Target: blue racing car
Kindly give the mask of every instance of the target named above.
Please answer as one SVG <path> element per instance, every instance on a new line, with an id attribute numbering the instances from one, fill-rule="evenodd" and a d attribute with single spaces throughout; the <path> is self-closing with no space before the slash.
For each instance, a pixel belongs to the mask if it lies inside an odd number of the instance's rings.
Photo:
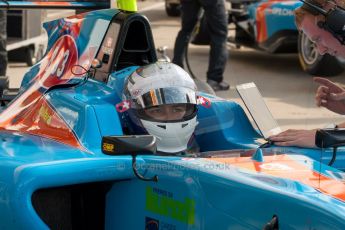
<path id="1" fill-rule="evenodd" d="M 333 76 L 342 73 L 344 69 L 344 60 L 330 55 L 320 55 L 317 50 L 313 42 L 303 33 L 298 31 L 295 24 L 294 10 L 301 6 L 302 2 L 295 0 L 226 0 L 229 14 L 229 36 L 228 40 L 229 44 L 238 47 L 244 46 L 270 53 L 292 53 L 297 52 L 302 69 L 309 74 L 323 76 Z M 197 45 L 208 45 L 206 22 L 202 19 L 200 25 L 200 29 L 196 29 L 196 36 L 191 42 Z M 166 11 L 169 16 L 176 16 L 180 15 L 180 9 L 179 0 L 165 0 Z"/>
<path id="2" fill-rule="evenodd" d="M 197 113 L 198 125 L 195 131 L 195 139 L 201 150 L 191 155 L 162 155 L 155 152 L 155 137 L 148 135 L 127 135 L 122 125 L 122 117 L 115 106 L 122 101 L 123 85 L 128 76 L 140 67 L 157 61 L 150 25 L 147 18 L 130 10 L 106 9 L 81 14 L 45 23 L 49 38 L 48 47 L 44 58 L 27 72 L 23 79 L 18 96 L 5 106 L 0 115 L 0 229 L 177 229 L 345 229 L 345 164 L 344 151 L 341 147 L 344 134 L 341 130 L 320 132 L 323 151 L 318 149 L 284 148 L 265 143 L 261 134 L 252 125 L 239 104 L 203 92 L 198 93 L 208 102 L 206 106 L 199 106 Z M 331 147 L 340 147 L 333 152 Z M 3 101 L 7 100 L 4 94 Z"/>
<path id="3" fill-rule="evenodd" d="M 303 70 L 309 74 L 323 76 L 334 76 L 344 71 L 344 60 L 330 55 L 320 55 L 317 50 L 314 44 L 303 32 L 299 32 L 296 27 L 295 22 L 294 10 L 301 6 L 302 2 L 295 0 L 273 0 L 251 1 L 236 1 L 231 1 L 232 7 L 230 17 L 235 25 L 235 34 L 234 39 L 230 41 L 238 45 L 245 45 L 271 53 L 285 53 L 298 52 L 299 61 Z"/>

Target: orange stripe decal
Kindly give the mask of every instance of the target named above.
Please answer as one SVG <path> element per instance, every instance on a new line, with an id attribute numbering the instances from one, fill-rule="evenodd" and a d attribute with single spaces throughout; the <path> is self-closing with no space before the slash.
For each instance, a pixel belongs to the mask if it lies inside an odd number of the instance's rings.
<path id="1" fill-rule="evenodd" d="M 265 162 L 256 162 L 251 159 L 251 157 L 222 158 L 206 158 L 209 160 L 227 164 L 237 167 L 249 170 L 249 171 L 258 172 L 269 175 L 281 178 L 284 178 L 300 182 L 306 185 L 313 187 L 321 192 L 344 201 L 345 201 L 345 184 L 338 180 L 325 176 L 303 164 L 293 159 L 287 155 L 283 154 L 284 155 L 265 156 Z"/>
<path id="2" fill-rule="evenodd" d="M 74 39 L 70 36 L 66 35 L 59 38 L 47 55 L 41 62 L 39 73 L 31 81 L 32 85 L 10 104 L 0 115 L 0 130 L 5 130 L 18 131 L 26 133 L 50 138 L 77 148 L 84 149 L 80 143 L 77 137 L 63 118 L 59 116 L 47 101 L 45 97 L 44 92 L 54 85 L 63 84 L 67 83 L 71 78 L 77 78 L 72 73 L 71 68 L 78 63 L 78 51 Z"/>

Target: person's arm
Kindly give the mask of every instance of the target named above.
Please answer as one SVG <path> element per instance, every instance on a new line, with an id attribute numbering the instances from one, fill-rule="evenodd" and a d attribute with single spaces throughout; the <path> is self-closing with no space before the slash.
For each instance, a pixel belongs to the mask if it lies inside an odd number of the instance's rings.
<path id="1" fill-rule="evenodd" d="M 317 90 L 315 97 L 317 105 L 322 106 L 334 112 L 341 114 L 345 114 L 345 90 L 342 86 L 327 79 L 319 77 L 315 77 L 314 81 L 320 85 Z M 269 139 L 273 141 L 275 145 L 282 146 L 294 146 L 312 148 L 316 148 L 315 141 L 315 136 L 317 129 L 309 130 L 301 130 L 289 129 L 277 135 L 272 135 Z M 341 128 L 345 128 L 345 122 L 338 124 L 334 127 Z"/>
<path id="2" fill-rule="evenodd" d="M 314 82 L 320 84 L 316 92 L 315 98 L 317 106 L 321 106 L 339 114 L 344 114 L 345 116 L 345 89 L 338 84 L 329 80 L 325 78 L 318 77 L 314 77 Z"/>
<path id="3" fill-rule="evenodd" d="M 316 132 L 319 129 L 307 130 L 300 130 L 290 129 L 268 138 L 276 144 L 274 145 L 281 146 L 293 146 L 311 148 L 316 148 L 315 142 L 315 138 Z M 343 122 L 339 124 L 334 124 L 334 128 L 345 128 L 345 122 Z"/>
<path id="4" fill-rule="evenodd" d="M 293 146 L 311 148 L 316 148 L 315 141 L 315 136 L 317 129 L 309 130 L 302 130 L 290 129 L 268 138 L 276 144 L 274 145 L 281 146 Z"/>

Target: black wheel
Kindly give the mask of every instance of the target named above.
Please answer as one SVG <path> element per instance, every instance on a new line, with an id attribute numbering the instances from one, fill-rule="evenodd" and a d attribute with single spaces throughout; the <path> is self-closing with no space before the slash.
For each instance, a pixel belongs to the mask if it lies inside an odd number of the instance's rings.
<path id="1" fill-rule="evenodd" d="M 344 71 L 344 66 L 342 62 L 337 58 L 328 54 L 322 55 L 319 54 L 317 49 L 314 44 L 304 33 L 299 33 L 298 43 L 299 61 L 304 71 L 312 75 L 325 76 L 334 76 L 339 74 Z"/>
<path id="2" fill-rule="evenodd" d="M 35 55 L 34 48 L 32 47 L 28 47 L 30 48 L 27 48 L 26 54 L 26 58 L 25 60 L 27 65 L 29 66 L 33 66 L 35 63 L 36 65 L 37 59 Z"/>
<path id="3" fill-rule="evenodd" d="M 39 45 L 35 54 L 35 50 L 34 46 L 31 46 L 26 49 L 26 56 L 25 60 L 28 66 L 32 66 L 36 64 L 38 62 L 43 58 L 44 54 L 45 47 L 43 45 Z"/>
<path id="4" fill-rule="evenodd" d="M 3 98 L 4 94 L 6 94 L 8 90 L 9 86 L 9 80 L 7 76 L 0 76 L 0 98 L 1 98 L 0 102 L 0 106 L 5 106 L 6 104 L 4 100 L 3 102 Z"/>
<path id="5" fill-rule="evenodd" d="M 170 3 L 167 2 L 167 0 L 165 2 L 165 9 L 168 16 L 177 17 L 181 15 L 180 4 Z"/>
<path id="6" fill-rule="evenodd" d="M 0 98 L 2 95 L 4 90 L 8 89 L 9 87 L 9 80 L 7 76 L 0 76 Z"/>

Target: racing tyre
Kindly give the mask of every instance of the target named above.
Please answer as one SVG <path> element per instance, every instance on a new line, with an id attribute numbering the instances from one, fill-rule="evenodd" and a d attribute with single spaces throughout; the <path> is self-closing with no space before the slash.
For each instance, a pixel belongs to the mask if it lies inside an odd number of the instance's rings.
<path id="1" fill-rule="evenodd" d="M 180 9 L 180 5 L 178 4 L 167 3 L 167 1 L 165 1 L 165 8 L 167 15 L 172 17 L 176 17 L 180 16 L 181 13 Z"/>
<path id="2" fill-rule="evenodd" d="M 25 60 L 27 65 L 30 66 L 34 66 L 32 65 L 36 64 L 37 60 L 34 53 L 34 48 L 30 47 L 31 48 L 28 48 L 26 52 L 26 56 Z"/>
<path id="3" fill-rule="evenodd" d="M 9 87 L 9 80 L 7 76 L 0 76 L 0 97 L 2 97 L 5 90 L 7 90 Z"/>
<path id="4" fill-rule="evenodd" d="M 301 32 L 298 39 L 298 46 L 299 60 L 302 67 L 304 71 L 312 75 L 325 76 L 334 76 L 339 74 L 344 71 L 344 66 L 343 62 L 339 59 L 335 57 L 328 54 L 322 55 L 319 54 L 314 44 L 305 34 Z"/>

